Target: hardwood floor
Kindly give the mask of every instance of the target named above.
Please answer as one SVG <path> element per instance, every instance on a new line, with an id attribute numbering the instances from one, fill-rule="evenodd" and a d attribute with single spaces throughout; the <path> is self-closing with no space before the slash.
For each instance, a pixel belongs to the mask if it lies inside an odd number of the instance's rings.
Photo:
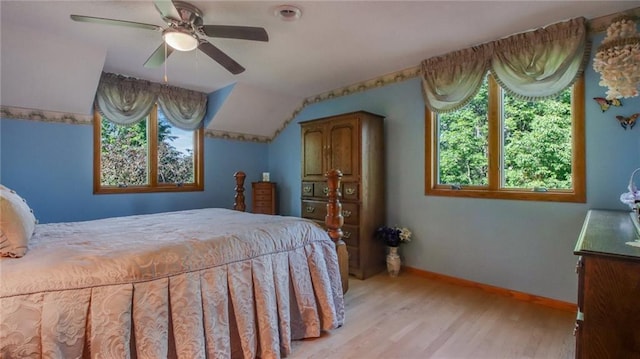
<path id="1" fill-rule="evenodd" d="M 575 320 L 575 313 L 529 303 L 467 287 L 463 287 L 418 276 L 411 273 L 403 273 L 396 278 L 381 274 L 363 281 L 351 278 L 345 299 L 346 309 L 345 325 L 318 338 L 294 342 L 291 358 L 466 358 L 543 358 L 556 359 L 573 358 L 575 341 L 572 334 Z"/>

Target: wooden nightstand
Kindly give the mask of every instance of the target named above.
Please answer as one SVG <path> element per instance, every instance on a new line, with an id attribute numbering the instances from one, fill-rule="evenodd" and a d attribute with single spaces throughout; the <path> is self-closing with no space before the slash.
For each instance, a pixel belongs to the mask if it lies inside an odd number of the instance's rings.
<path id="1" fill-rule="evenodd" d="M 272 182 L 252 182 L 252 203 L 253 213 L 269 214 L 273 215 L 277 214 L 276 211 L 276 183 Z"/>

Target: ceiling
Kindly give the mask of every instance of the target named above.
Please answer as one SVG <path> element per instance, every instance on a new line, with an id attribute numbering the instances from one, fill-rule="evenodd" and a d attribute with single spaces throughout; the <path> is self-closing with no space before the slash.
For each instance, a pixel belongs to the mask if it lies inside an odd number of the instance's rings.
<path id="1" fill-rule="evenodd" d="M 174 52 L 163 67 L 152 69 L 143 67 L 144 62 L 162 41 L 160 32 L 131 28 L 71 21 L 70 14 L 110 18 L 166 26 L 151 0 L 129 1 L 12 1 L 0 0 L 1 37 L 0 59 L 1 105 L 8 106 L 89 115 L 101 71 L 117 73 L 161 83 L 166 72 L 168 84 L 210 93 L 221 90 L 228 96 L 216 108 L 216 114 L 207 126 L 211 130 L 271 137 L 301 104 L 305 98 L 418 65 L 424 59 L 574 17 L 583 16 L 589 19 L 637 7 L 638 2 L 630 1 L 294 1 L 189 1 L 202 11 L 204 24 L 257 26 L 266 28 L 270 42 L 214 38 L 207 39 L 247 69 L 244 73 L 233 75 L 199 51 Z M 303 11 L 298 21 L 285 21 L 274 15 L 276 7 L 284 4 L 295 5 Z"/>

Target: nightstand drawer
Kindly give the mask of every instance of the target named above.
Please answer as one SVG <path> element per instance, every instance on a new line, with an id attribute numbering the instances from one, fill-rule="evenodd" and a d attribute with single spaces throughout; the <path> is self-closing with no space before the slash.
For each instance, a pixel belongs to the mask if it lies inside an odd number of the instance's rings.
<path id="1" fill-rule="evenodd" d="M 261 189 L 257 189 L 256 191 L 255 189 L 254 195 L 259 196 L 271 196 L 273 191 L 269 190 Z"/>
<path id="2" fill-rule="evenodd" d="M 254 197 L 255 201 L 271 201 L 273 197 L 274 196 L 270 193 L 266 194 L 254 194 Z"/>

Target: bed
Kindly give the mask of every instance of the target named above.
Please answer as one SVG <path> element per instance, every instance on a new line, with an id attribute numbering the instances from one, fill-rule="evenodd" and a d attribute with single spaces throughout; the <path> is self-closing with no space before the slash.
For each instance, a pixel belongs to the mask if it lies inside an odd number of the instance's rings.
<path id="1" fill-rule="evenodd" d="M 343 289 L 339 256 L 341 215 L 333 210 L 327 220 L 330 235 L 317 224 L 301 218 L 252 214 L 237 210 L 210 208 L 65 223 L 37 224 L 28 244 L 28 252 L 21 258 L 1 257 L 0 263 L 0 357 L 5 358 L 168 358 L 275 358 L 291 354 L 291 340 L 320 336 L 320 332 L 339 328 L 344 321 Z M 235 209 L 244 208 L 243 185 L 238 181 Z M 339 209 L 335 182 L 327 209 Z"/>

